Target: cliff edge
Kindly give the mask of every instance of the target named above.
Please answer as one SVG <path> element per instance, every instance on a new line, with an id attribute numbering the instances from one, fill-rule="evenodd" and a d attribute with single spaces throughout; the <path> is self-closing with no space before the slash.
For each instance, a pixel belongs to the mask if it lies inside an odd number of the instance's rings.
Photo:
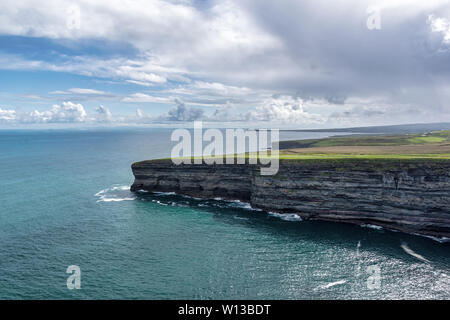
<path id="1" fill-rule="evenodd" d="M 142 161 L 132 165 L 132 170 L 135 177 L 131 190 L 166 191 L 203 198 L 221 197 L 227 199 L 236 199 L 249 202 L 255 208 L 282 213 L 296 213 L 304 219 L 325 220 L 361 224 L 371 224 L 394 230 L 438 237 L 450 237 L 450 161 L 431 159 L 399 160 L 393 159 L 386 160 L 352 159 L 321 160 L 315 159 L 297 161 L 281 160 L 278 174 L 273 176 L 261 176 L 258 165 L 197 165 L 175 165 L 169 160 Z"/>

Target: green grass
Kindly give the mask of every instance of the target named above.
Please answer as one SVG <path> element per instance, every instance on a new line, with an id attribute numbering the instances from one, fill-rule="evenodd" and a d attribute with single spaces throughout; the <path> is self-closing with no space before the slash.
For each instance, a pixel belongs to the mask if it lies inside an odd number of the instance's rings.
<path id="1" fill-rule="evenodd" d="M 442 131 L 437 131 L 429 133 L 423 133 L 404 135 L 387 135 L 365 136 L 335 137 L 320 139 L 316 139 L 292 141 L 286 141 L 280 142 L 280 149 L 304 148 L 313 147 L 324 147 L 347 146 L 387 146 L 410 145 L 437 143 L 450 142 L 450 130 L 444 130 Z"/>
<path id="2" fill-rule="evenodd" d="M 409 138 L 407 141 L 411 144 L 421 144 L 436 143 L 440 143 L 445 142 L 448 140 L 444 137 L 438 136 L 419 136 L 417 137 Z"/>
<path id="3" fill-rule="evenodd" d="M 434 144 L 450 142 L 450 130 L 445 131 L 439 131 L 428 133 L 422 133 L 405 135 L 385 136 L 359 136 L 326 138 L 326 139 L 305 140 L 280 142 L 279 160 L 297 161 L 306 160 L 345 160 L 349 159 L 372 160 L 418 160 L 422 159 L 435 160 L 450 160 L 450 153 L 425 153 L 403 154 L 389 154 L 381 152 L 374 154 L 331 153 L 290 153 L 283 149 L 315 147 L 346 146 L 388 146 L 415 145 Z M 242 157 L 246 159 L 250 157 L 249 153 L 239 155 L 234 155 L 234 157 Z M 262 158 L 270 158 L 270 152 Z M 170 158 L 165 159 L 151 160 L 152 161 L 170 160 Z M 442 148 L 438 145 L 437 148 Z M 192 161 L 195 158 L 191 157 Z"/>
<path id="4" fill-rule="evenodd" d="M 320 159 L 441 159 L 450 160 L 450 154 L 361 154 L 363 155 L 357 154 L 285 154 L 281 153 L 278 159 L 291 160 L 297 160 Z"/>
<path id="5" fill-rule="evenodd" d="M 348 159 L 381 159 L 404 159 L 406 160 L 411 159 L 433 159 L 450 160 L 450 153 L 444 154 L 348 154 L 316 153 L 309 154 L 305 153 L 301 154 L 288 154 L 280 152 L 279 157 L 280 160 L 324 160 L 331 159 L 329 160 Z M 249 153 L 241 156 L 247 160 L 249 159 Z M 162 159 L 154 160 L 152 161 L 170 160 L 170 158 L 166 159 Z M 269 159 L 270 155 L 265 157 L 260 157 L 263 159 Z M 200 157 L 191 157 L 191 160 L 198 159 Z M 225 157 L 223 161 L 225 164 Z M 235 159 L 238 157 L 235 155 Z M 190 159 L 188 158 L 182 158 L 185 159 Z"/>

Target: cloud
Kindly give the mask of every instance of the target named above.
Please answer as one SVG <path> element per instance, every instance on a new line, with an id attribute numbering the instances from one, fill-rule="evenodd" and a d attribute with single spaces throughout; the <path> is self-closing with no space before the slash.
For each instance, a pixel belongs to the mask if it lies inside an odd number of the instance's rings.
<path id="1" fill-rule="evenodd" d="M 288 123 L 306 124 L 323 123 L 326 119 L 318 114 L 311 113 L 304 110 L 302 98 L 289 96 L 276 96 L 265 100 L 259 105 L 255 107 L 246 108 L 250 110 L 244 112 L 240 109 L 231 104 L 214 109 L 212 113 L 206 113 L 204 109 L 187 106 L 185 102 L 175 98 L 173 101 L 176 105 L 166 113 L 156 116 L 147 116 L 141 109 L 137 108 L 135 121 L 139 123 L 145 123 L 168 122 L 172 121 L 177 122 L 185 121 L 184 122 L 200 120 L 211 122 L 265 122 Z"/>
<path id="2" fill-rule="evenodd" d="M 137 119 L 141 119 L 144 118 L 144 114 L 142 110 L 143 109 L 138 109 L 140 108 L 136 109 L 136 115 Z"/>
<path id="3" fill-rule="evenodd" d="M 148 85 L 154 83 L 165 83 L 167 80 L 164 76 L 158 75 L 154 73 L 135 70 L 137 69 L 136 67 L 126 66 L 120 66 L 116 72 L 117 75 L 125 78 L 129 78 L 131 79 L 127 82 L 134 81 L 134 83 L 142 84 L 146 84 Z"/>
<path id="4" fill-rule="evenodd" d="M 450 42 L 450 22 L 448 19 L 439 17 L 435 17 L 434 15 L 430 15 L 428 18 L 428 22 L 430 25 L 432 32 L 434 32 L 441 33 L 443 38 L 442 40 L 444 44 L 449 44 Z"/>
<path id="5" fill-rule="evenodd" d="M 112 114 L 108 108 L 101 105 L 96 109 L 97 115 L 97 121 L 102 122 L 111 122 L 113 119 Z"/>
<path id="6" fill-rule="evenodd" d="M 60 90 L 49 92 L 52 94 L 69 94 L 73 93 L 77 94 L 94 95 L 103 95 L 107 94 L 103 91 L 93 89 L 83 88 L 71 88 L 66 91 L 60 91 Z"/>
<path id="7" fill-rule="evenodd" d="M 119 43 L 136 51 L 132 56 L 119 50 L 104 57 L 92 55 L 89 51 L 73 54 L 60 54 L 54 59 L 36 58 L 40 55 L 26 55 L 8 52 L 7 42 L 0 54 L 0 69 L 45 70 L 79 74 L 89 77 L 101 77 L 131 85 L 156 88 L 151 92 L 138 92 L 122 98 L 125 103 L 155 103 L 172 104 L 175 98 L 182 100 L 185 108 L 209 106 L 217 109 L 212 115 L 206 112 L 202 116 L 217 119 L 239 119 L 247 117 L 248 121 L 283 121 L 320 123 L 325 117 L 338 123 L 348 118 L 356 124 L 386 115 L 391 115 L 388 120 L 403 122 L 418 119 L 428 121 L 448 115 L 450 96 L 450 55 L 450 6 L 446 0 L 432 0 L 425 2 L 416 0 L 288 1 L 228 0 L 207 2 L 185 1 L 135 0 L 124 6 L 120 0 L 79 1 L 73 11 L 73 1 L 50 0 L 37 7 L 32 0 L 15 1 L 5 0 L 0 15 L 0 34 L 48 39 L 72 47 L 97 39 L 110 43 Z M 68 100 L 97 98 L 107 93 L 94 89 L 73 88 L 56 94 L 66 94 Z M 381 30 L 369 30 L 366 25 L 370 5 L 381 9 Z M 173 118 L 191 116 L 191 112 L 178 108 L 173 111 Z M 329 102 L 310 111 L 311 106 L 322 100 Z M 359 106 L 349 103 L 352 99 L 363 101 Z M 418 110 L 415 116 L 410 114 L 410 110 Z M 377 102 L 383 100 L 382 109 Z"/>
<path id="8" fill-rule="evenodd" d="M 208 120 L 204 113 L 204 110 L 198 108 L 194 108 L 186 106 L 184 102 L 178 99 L 176 99 L 171 102 L 177 104 L 167 112 L 159 115 L 150 116 L 145 114 L 143 110 L 139 108 L 136 109 L 135 117 L 124 119 L 129 123 L 148 124 L 166 122 L 186 122 L 200 120 Z"/>
<path id="9" fill-rule="evenodd" d="M 150 87 L 154 85 L 153 83 L 146 82 L 134 80 L 126 80 L 126 82 L 133 84 L 135 84 L 141 86 Z"/>
<path id="10" fill-rule="evenodd" d="M 350 121 L 361 118 L 371 118 L 375 117 L 382 118 L 389 112 L 388 108 L 385 106 L 368 107 L 368 106 L 357 107 L 353 106 L 354 107 L 346 107 L 344 110 L 331 113 L 330 118 L 333 119 L 339 119 L 343 121 Z"/>
<path id="11" fill-rule="evenodd" d="M 79 102 L 94 100 L 98 101 L 99 100 L 105 101 L 106 100 L 114 100 L 118 98 L 116 94 L 94 89 L 88 88 L 72 88 L 65 90 L 57 90 L 49 92 L 50 96 L 43 100 L 49 100 L 61 99 Z"/>
<path id="12" fill-rule="evenodd" d="M 204 112 L 202 109 L 186 107 L 186 105 L 180 100 L 176 99 L 174 102 L 178 104 L 173 108 L 165 115 L 159 117 L 160 120 L 175 121 L 189 121 L 202 120 L 204 117 Z"/>
<path id="13" fill-rule="evenodd" d="M 165 84 L 168 80 L 189 83 L 194 75 L 199 79 L 217 72 L 221 75 L 225 70 L 230 75 L 242 68 L 242 60 L 251 60 L 254 55 L 260 56 L 277 47 L 278 40 L 262 30 L 249 19 L 249 15 L 232 1 L 214 2 L 202 8 L 196 7 L 194 2 L 171 2 L 155 0 L 151 1 L 136 0 L 124 7 L 122 1 L 97 1 L 94 5 L 87 1 L 76 4 L 80 14 L 74 18 L 68 10 L 74 6 L 72 1 L 48 1 L 42 6 L 36 7 L 32 1 L 25 0 L 19 3 L 6 0 L 4 11 L 0 12 L 0 33 L 19 36 L 48 38 L 76 43 L 88 39 L 103 39 L 127 44 L 138 49 L 140 54 L 134 58 L 122 57 L 107 59 L 98 59 L 89 55 L 61 56 L 58 61 L 29 61 L 17 56 L 4 59 L 4 66 L 8 68 L 27 68 L 71 72 L 90 76 L 113 77 L 140 85 Z M 79 23 L 72 24 L 74 19 L 80 19 Z"/>
<path id="14" fill-rule="evenodd" d="M 207 119 L 208 121 L 219 122 L 223 121 L 228 122 L 237 122 L 244 121 L 246 120 L 245 113 L 243 116 L 242 112 L 239 112 L 237 108 L 233 105 L 228 105 L 226 106 L 222 106 L 215 109 L 212 115 L 210 115 Z"/>
<path id="15" fill-rule="evenodd" d="M 46 111 L 41 112 L 37 110 L 26 114 L 21 115 L 20 121 L 27 123 L 77 123 L 84 122 L 87 118 L 87 114 L 84 108 L 81 104 L 76 104 L 69 101 L 68 102 L 64 102 L 60 105 L 53 105 L 51 109 Z"/>
<path id="16" fill-rule="evenodd" d="M 0 122 L 10 124 L 24 123 L 29 124 L 63 123 L 105 123 L 120 122 L 126 118 L 115 118 L 107 107 L 101 105 L 95 109 L 96 114 L 89 116 L 87 113 L 83 105 L 68 101 L 58 104 L 53 105 L 50 109 L 42 111 L 35 110 L 31 112 L 18 112 L 14 110 L 5 110 L 0 108 Z"/>
<path id="17" fill-rule="evenodd" d="M 195 81 L 191 86 L 192 89 L 195 89 L 205 93 L 212 94 L 210 95 L 229 96 L 235 95 L 243 96 L 248 95 L 251 91 L 249 88 L 232 86 L 217 82 L 213 82 Z"/>
<path id="18" fill-rule="evenodd" d="M 143 93 L 135 93 L 122 99 L 125 102 L 146 102 L 163 103 L 167 104 L 169 103 L 173 103 L 173 98 L 169 97 L 159 97 L 150 95 Z"/>
<path id="19" fill-rule="evenodd" d="M 7 110 L 0 108 L 0 122 L 11 122 L 15 120 L 16 120 L 16 111 L 14 110 Z"/>
<path id="20" fill-rule="evenodd" d="M 169 89 L 161 91 L 162 93 L 183 99 L 186 105 L 192 105 L 210 107 L 215 107 L 232 104 L 237 105 L 247 106 L 261 102 L 265 97 L 270 96 L 270 93 L 265 90 L 255 90 L 245 87 L 232 86 L 217 82 L 194 81 L 190 83 L 185 84 Z"/>
<path id="21" fill-rule="evenodd" d="M 245 119 L 248 121 L 277 121 L 287 123 L 296 123 L 300 124 L 311 123 L 320 123 L 325 121 L 319 114 L 312 114 L 305 111 L 303 105 L 303 100 L 300 98 L 294 98 L 290 96 L 280 96 L 278 97 L 274 97 L 264 102 L 263 105 L 256 108 L 245 114 Z"/>

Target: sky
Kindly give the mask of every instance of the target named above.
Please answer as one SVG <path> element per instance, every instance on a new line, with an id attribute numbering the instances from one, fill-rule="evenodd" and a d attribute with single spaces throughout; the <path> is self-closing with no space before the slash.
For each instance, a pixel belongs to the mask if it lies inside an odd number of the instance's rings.
<path id="1" fill-rule="evenodd" d="M 202 119 L 214 126 L 246 126 L 292 128 L 300 129 L 437 122 L 450 122 L 450 2 L 446 0 L 370 0 L 296 0 L 263 1 L 259 0 L 120 0 L 73 1 L 49 0 L 38 3 L 30 0 L 2 0 L 0 4 L 0 127 L 60 126 L 177 125 Z"/>

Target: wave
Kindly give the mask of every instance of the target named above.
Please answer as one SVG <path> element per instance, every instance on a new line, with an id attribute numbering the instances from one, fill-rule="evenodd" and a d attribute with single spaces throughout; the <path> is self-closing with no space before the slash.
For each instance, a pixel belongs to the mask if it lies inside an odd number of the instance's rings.
<path id="1" fill-rule="evenodd" d="M 401 245 L 401 247 L 405 252 L 414 257 L 424 262 L 428 263 L 430 262 L 429 260 L 425 258 L 421 255 L 415 252 L 411 249 L 409 248 L 405 242 L 404 241 Z"/>
<path id="2" fill-rule="evenodd" d="M 249 220 L 249 218 L 237 216 L 238 215 L 234 215 L 233 218 L 237 220 Z"/>
<path id="3" fill-rule="evenodd" d="M 162 203 L 161 201 L 157 200 L 152 200 L 153 203 L 156 203 L 160 205 L 167 206 L 170 204 Z"/>
<path id="4" fill-rule="evenodd" d="M 253 211 L 262 211 L 261 209 L 257 208 L 253 208 L 250 204 L 250 203 L 238 200 L 229 200 L 217 198 L 214 199 L 226 202 L 229 207 L 233 207 L 240 208 Z"/>
<path id="5" fill-rule="evenodd" d="M 125 185 L 118 186 L 116 185 L 109 188 L 105 189 L 104 189 L 95 194 L 94 196 L 98 198 L 97 202 L 111 202 L 132 201 L 137 199 L 137 198 L 130 190 L 130 186 L 123 186 Z"/>
<path id="6" fill-rule="evenodd" d="M 369 224 L 363 224 L 359 226 L 361 226 L 361 227 L 373 229 L 378 230 L 383 230 L 383 227 L 377 225 Z"/>
<path id="7" fill-rule="evenodd" d="M 268 212 L 269 215 L 280 219 L 286 221 L 290 221 L 292 222 L 297 221 L 302 221 L 302 219 L 298 214 L 292 213 L 290 214 L 284 213 Z"/>
<path id="8" fill-rule="evenodd" d="M 446 237 L 438 237 L 427 235 L 420 234 L 414 233 L 412 234 L 419 236 L 420 236 L 431 239 L 432 240 L 436 241 L 440 243 L 446 243 L 450 242 L 450 238 Z"/>
<path id="9" fill-rule="evenodd" d="M 189 199 L 201 202 L 196 205 L 199 207 L 209 207 L 234 208 L 261 212 L 265 210 L 257 208 L 253 208 L 250 203 L 239 200 L 231 200 L 218 197 L 207 199 L 199 198 L 187 195 L 179 194 L 175 192 L 166 192 L 139 190 L 135 192 L 130 192 L 130 186 L 126 185 L 114 185 L 112 187 L 102 190 L 94 195 L 99 198 L 96 202 L 110 202 L 131 201 L 139 199 L 135 194 L 152 195 L 162 198 L 148 200 L 154 203 L 164 206 L 186 206 L 186 203 L 182 203 L 179 201 L 172 201 L 173 199 L 162 200 L 167 196 L 178 196 Z M 268 215 L 285 221 L 295 222 L 302 221 L 301 217 L 297 214 L 293 213 L 284 213 L 268 212 Z"/>
<path id="10" fill-rule="evenodd" d="M 193 200 L 200 201 L 197 205 L 199 207 L 208 207 L 231 208 L 235 208 L 253 211 L 263 212 L 264 210 L 257 208 L 252 207 L 250 203 L 243 201 L 239 200 L 235 200 L 225 199 L 220 197 L 208 198 L 200 198 L 192 196 L 177 193 L 173 192 L 151 192 L 151 194 L 166 196 L 174 196 L 174 195 Z M 267 212 L 270 216 L 286 221 L 295 222 L 302 221 L 302 218 L 297 214 L 293 213 L 289 214 L 285 213 Z M 161 205 L 169 205 L 159 201 L 152 200 L 152 201 Z M 170 205 L 175 206 L 174 201 Z M 242 220 L 246 220 L 248 218 L 242 218 Z M 239 219 L 235 215 L 234 218 Z"/>
<path id="11" fill-rule="evenodd" d="M 427 238 L 440 243 L 446 243 L 450 242 L 450 238 L 446 237 L 438 237 L 427 235 L 422 234 L 418 233 L 410 233 L 413 235 Z M 384 228 L 380 226 L 371 224 L 361 224 L 360 227 L 373 229 L 376 230 L 384 230 Z M 397 233 L 401 231 L 395 229 L 391 229 L 387 228 L 388 231 Z"/>
<path id="12" fill-rule="evenodd" d="M 176 193 L 174 192 L 161 192 L 153 191 L 152 193 L 160 195 L 176 195 Z M 142 190 L 138 190 L 138 192 L 143 192 L 147 193 L 150 191 Z"/>
<path id="13" fill-rule="evenodd" d="M 337 285 L 345 284 L 348 281 L 344 280 L 338 280 L 340 281 L 331 282 L 325 285 L 320 286 L 316 289 L 327 289 L 333 287 Z"/>
<path id="14" fill-rule="evenodd" d="M 427 235 L 422 234 L 418 233 L 410 233 L 413 235 L 427 238 L 440 243 L 446 243 L 450 242 L 450 238 L 446 237 L 438 237 Z M 373 229 L 376 230 L 384 230 L 385 228 L 382 227 L 377 225 L 369 224 L 361 224 L 360 227 Z M 394 229 L 386 228 L 388 231 L 396 233 L 401 232 L 398 230 Z"/>
<path id="15" fill-rule="evenodd" d="M 175 195 L 180 197 L 194 200 L 202 202 L 197 205 L 200 207 L 206 207 L 210 206 L 221 207 L 225 208 L 230 207 L 238 208 L 255 211 L 263 211 L 258 208 L 253 208 L 250 203 L 239 200 L 233 200 L 225 199 L 220 197 L 208 198 L 200 198 L 183 194 L 179 194 L 174 192 L 151 192 L 152 194 L 166 196 L 171 196 Z M 223 205 L 216 205 L 221 202 L 226 203 Z M 211 201 L 216 201 L 216 203 L 211 203 Z"/>

